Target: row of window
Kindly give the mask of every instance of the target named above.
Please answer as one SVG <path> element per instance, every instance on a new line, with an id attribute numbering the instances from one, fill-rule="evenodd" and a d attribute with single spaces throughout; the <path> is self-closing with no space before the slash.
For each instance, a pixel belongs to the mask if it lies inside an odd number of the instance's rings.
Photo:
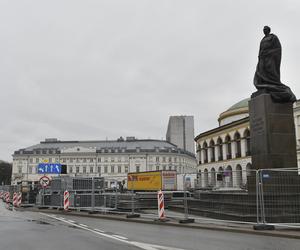
<path id="1" fill-rule="evenodd" d="M 208 146 L 206 140 L 203 144 L 203 149 L 199 144 L 197 148 L 198 154 L 199 164 L 206 163 L 210 160 L 210 162 L 221 161 L 227 159 L 229 159 L 241 157 L 242 153 L 241 142 L 242 138 L 238 132 L 236 132 L 234 136 L 234 140 L 233 141 L 229 135 L 226 135 L 224 143 L 220 137 L 219 137 L 216 144 L 215 144 L 214 140 L 211 139 Z M 244 134 L 245 146 L 245 155 L 248 156 L 250 155 L 250 131 L 246 130 Z M 232 146 L 235 145 L 235 155 L 232 154 Z M 208 152 L 210 152 L 210 159 L 208 159 Z M 223 147 L 225 147 L 224 150 L 223 152 Z M 203 152 L 203 155 L 200 153 Z M 225 150 L 225 154 L 224 156 L 224 152 Z"/>
<path id="2" fill-rule="evenodd" d="M 68 173 L 84 173 L 82 174 L 89 173 L 128 173 L 129 169 L 129 165 L 123 166 L 120 165 L 116 166 L 113 165 L 109 166 L 100 166 L 96 167 L 90 166 L 91 167 L 82 166 L 84 167 L 76 166 L 68 166 L 67 174 Z M 165 166 L 167 165 L 162 166 L 156 165 L 158 166 L 150 166 L 150 171 L 159 170 L 175 170 L 180 172 L 183 171 L 184 167 L 178 166 L 171 166 L 173 165 Z M 37 167 L 28 166 L 28 174 L 32 174 L 37 173 Z M 139 172 L 141 171 L 141 167 L 137 164 L 134 169 L 130 171 L 135 172 Z M 22 166 L 18 166 L 18 173 L 22 175 Z M 25 172 L 26 174 L 27 172 L 27 168 Z"/>
<path id="3" fill-rule="evenodd" d="M 46 158 L 48 159 L 40 158 L 29 158 L 29 163 L 36 163 L 45 162 L 54 163 L 58 162 L 65 163 L 75 163 L 73 162 L 80 163 L 93 163 L 97 161 L 100 162 L 117 162 L 128 161 L 128 158 L 126 161 L 126 159 L 122 157 L 114 158 L 103 158 L 99 157 L 99 158 L 89 158 L 61 158 L 59 161 L 59 158 Z M 159 156 L 155 157 L 155 162 L 173 162 L 177 162 L 177 157 L 164 157 L 166 156 L 160 157 Z M 146 157 L 130 157 L 130 159 L 146 159 Z M 179 162 L 184 162 L 187 161 L 183 158 L 179 158 Z M 152 161 L 152 157 L 149 157 L 149 161 Z M 19 162 L 23 161 L 20 158 Z"/>

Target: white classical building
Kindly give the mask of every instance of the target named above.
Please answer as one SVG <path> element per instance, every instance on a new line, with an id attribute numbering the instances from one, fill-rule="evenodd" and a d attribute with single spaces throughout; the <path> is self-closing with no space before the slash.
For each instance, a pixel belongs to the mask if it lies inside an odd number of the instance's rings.
<path id="1" fill-rule="evenodd" d="M 126 180 L 128 172 L 136 172 L 160 170 L 175 170 L 179 173 L 187 173 L 196 171 L 196 159 L 194 154 L 179 148 L 177 146 L 166 141 L 158 140 L 139 140 L 132 137 L 127 137 L 126 140 L 120 138 L 114 141 L 62 141 L 55 139 L 47 139 L 37 144 L 14 152 L 13 157 L 12 185 L 22 181 L 26 181 L 30 184 L 38 181 L 42 174 L 38 174 L 37 167 L 39 163 L 59 163 L 66 166 L 67 174 L 79 176 L 100 176 L 105 177 L 107 187 L 111 187 L 117 183 Z"/>
<path id="2" fill-rule="evenodd" d="M 295 124 L 296 136 L 297 142 L 296 140 L 297 146 L 297 154 L 298 164 L 298 168 L 300 168 L 300 101 L 297 101 L 294 105 L 294 114 Z"/>
<path id="3" fill-rule="evenodd" d="M 241 188 L 245 186 L 251 167 L 250 135 L 248 103 L 249 97 L 237 103 L 224 112 L 220 114 L 218 121 L 220 126 L 200 134 L 195 138 L 196 144 L 197 157 L 199 177 L 199 185 L 203 187 L 211 186 L 224 187 L 234 187 Z M 297 101 L 294 106 L 295 127 L 297 140 L 297 146 L 298 166 L 300 166 L 300 101 Z"/>

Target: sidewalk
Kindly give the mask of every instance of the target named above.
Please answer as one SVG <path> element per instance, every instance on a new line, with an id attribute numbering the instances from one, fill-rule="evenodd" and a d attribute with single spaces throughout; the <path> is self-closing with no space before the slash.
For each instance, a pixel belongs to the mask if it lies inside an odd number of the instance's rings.
<path id="1" fill-rule="evenodd" d="M 126 218 L 127 213 L 113 212 L 105 211 L 102 213 L 89 214 L 89 211 L 70 211 L 66 212 L 55 209 L 40 209 L 33 207 L 28 208 L 21 208 L 17 210 L 21 211 L 44 212 L 49 213 L 56 214 L 85 217 L 99 219 L 115 220 L 127 222 L 131 222 L 149 224 L 153 224 L 167 226 L 172 226 L 176 227 L 196 229 L 215 230 L 231 232 L 240 233 L 278 237 L 291 238 L 300 240 L 300 225 L 296 228 L 291 228 L 282 224 L 279 228 L 276 224 L 276 229 L 271 231 L 257 231 L 252 228 L 255 223 L 251 223 L 237 222 L 217 220 L 206 218 L 198 216 L 189 216 L 189 218 L 195 219 L 195 223 L 184 224 L 180 224 L 179 220 L 184 218 L 184 214 L 167 210 L 166 211 L 168 221 L 164 222 L 157 220 L 157 210 L 150 210 L 142 211 L 139 218 Z"/>

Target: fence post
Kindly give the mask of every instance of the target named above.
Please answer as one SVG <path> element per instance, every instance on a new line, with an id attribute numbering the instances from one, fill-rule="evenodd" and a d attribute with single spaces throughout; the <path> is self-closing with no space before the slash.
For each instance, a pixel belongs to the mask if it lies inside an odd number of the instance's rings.
<path id="1" fill-rule="evenodd" d="M 263 174 L 261 170 L 260 171 L 260 184 L 261 182 L 260 189 L 261 203 L 262 219 L 262 223 L 264 224 L 266 223 L 265 216 L 264 201 L 263 183 Z"/>
<path id="2" fill-rule="evenodd" d="M 275 228 L 275 226 L 266 224 L 265 213 L 264 201 L 263 182 L 263 174 L 261 169 L 256 171 L 256 192 L 257 212 L 257 224 L 253 226 L 254 230 L 274 230 Z"/>
<path id="3" fill-rule="evenodd" d="M 129 218 L 136 218 L 140 217 L 140 214 L 134 213 L 134 183 L 135 179 L 134 181 L 134 176 L 131 176 L 131 184 L 132 188 L 131 197 L 131 214 L 127 214 L 126 217 Z M 127 186 L 129 182 L 129 181 L 128 179 L 127 182 Z"/>
<path id="4" fill-rule="evenodd" d="M 187 196 L 187 192 L 186 187 L 187 189 L 186 180 L 186 172 L 183 176 L 183 181 L 184 197 L 184 219 L 180 220 L 179 219 L 179 223 L 194 223 L 195 221 L 194 219 L 190 218 L 188 218 L 188 209 Z"/>
<path id="5" fill-rule="evenodd" d="M 91 211 L 94 212 L 95 206 L 95 180 L 93 176 L 92 178 L 92 195 L 91 199 L 92 197 L 91 201 L 91 205 L 92 207 Z"/>
<path id="6" fill-rule="evenodd" d="M 260 209 L 259 200 L 259 176 L 258 171 L 257 169 L 255 174 L 256 176 L 256 207 L 257 213 L 256 211 L 257 219 L 257 224 L 261 223 L 260 222 L 260 212 L 259 207 Z"/>

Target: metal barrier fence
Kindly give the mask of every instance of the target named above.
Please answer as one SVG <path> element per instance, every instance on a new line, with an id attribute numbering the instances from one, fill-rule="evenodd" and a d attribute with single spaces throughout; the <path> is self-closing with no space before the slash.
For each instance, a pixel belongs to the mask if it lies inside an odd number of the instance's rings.
<path id="1" fill-rule="evenodd" d="M 300 227 L 300 179 L 298 169 L 239 170 L 235 171 L 219 169 L 218 171 L 206 171 L 182 174 L 176 174 L 176 190 L 164 191 L 166 214 L 182 217 L 183 219 L 194 218 L 205 221 L 209 218 L 221 220 L 263 224 L 267 223 Z M 98 177 L 89 178 L 77 177 L 77 180 L 64 178 L 53 180 L 51 187 L 40 190 L 36 200 L 37 205 L 63 208 L 63 193 L 67 188 L 70 193 L 70 208 L 104 211 L 111 210 L 128 213 L 133 215 L 148 210 L 152 210 L 154 215 L 157 211 L 157 194 L 155 190 L 151 192 L 135 191 L 126 191 L 126 187 L 122 187 L 122 190 L 117 187 L 111 192 L 105 192 L 103 185 L 104 180 Z M 1 190 L 10 192 L 11 198 L 14 190 L 21 187 L 1 186 Z"/>
<path id="2" fill-rule="evenodd" d="M 257 191 L 258 195 L 257 202 L 258 206 L 257 213 L 257 219 L 259 223 L 268 224 L 286 225 L 287 226 L 300 227 L 300 180 L 299 169 L 263 169 L 258 171 L 257 176 Z"/>
<path id="3" fill-rule="evenodd" d="M 179 212 L 184 212 L 184 219 L 197 217 L 198 220 L 209 218 L 236 221 L 252 222 L 256 223 L 257 219 L 256 174 L 256 170 L 240 170 L 234 171 L 230 169 L 223 170 L 221 167 L 218 171 L 204 171 L 195 173 L 179 174 L 177 176 L 177 193 L 173 199 L 170 209 Z M 184 195 L 180 195 L 181 191 Z"/>

